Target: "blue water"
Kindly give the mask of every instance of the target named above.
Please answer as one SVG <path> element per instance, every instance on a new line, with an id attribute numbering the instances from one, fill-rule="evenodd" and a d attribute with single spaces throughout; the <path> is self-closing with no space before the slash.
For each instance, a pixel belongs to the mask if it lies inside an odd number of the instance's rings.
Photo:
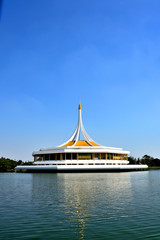
<path id="1" fill-rule="evenodd" d="M 160 170 L 153 171 L 120 173 L 69 173 L 47 174 L 0 173 L 0 239 L 70 239 L 113 239 L 117 240 L 126 239 L 134 240 L 147 239 L 156 239 L 160 240 Z"/>

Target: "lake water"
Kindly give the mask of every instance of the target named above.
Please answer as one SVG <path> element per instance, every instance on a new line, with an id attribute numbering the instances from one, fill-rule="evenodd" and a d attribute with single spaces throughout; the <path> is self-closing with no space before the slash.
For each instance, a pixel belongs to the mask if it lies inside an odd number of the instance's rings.
<path id="1" fill-rule="evenodd" d="M 120 240 L 128 239 L 132 240 L 149 239 L 156 239 L 160 240 L 160 170 L 153 171 L 116 173 L 75 173 L 41 174 L 35 173 L 31 174 L 19 173 L 0 173 L 0 239 L 38 239 L 75 239 L 109 239 Z"/>

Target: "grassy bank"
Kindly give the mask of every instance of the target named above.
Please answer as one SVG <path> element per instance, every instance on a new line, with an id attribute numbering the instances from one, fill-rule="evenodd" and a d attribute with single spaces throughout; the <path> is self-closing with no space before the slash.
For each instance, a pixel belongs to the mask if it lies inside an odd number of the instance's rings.
<path id="1" fill-rule="evenodd" d="M 160 169 L 160 167 L 158 166 L 151 166 L 153 167 L 148 167 L 148 170 L 156 170 Z"/>

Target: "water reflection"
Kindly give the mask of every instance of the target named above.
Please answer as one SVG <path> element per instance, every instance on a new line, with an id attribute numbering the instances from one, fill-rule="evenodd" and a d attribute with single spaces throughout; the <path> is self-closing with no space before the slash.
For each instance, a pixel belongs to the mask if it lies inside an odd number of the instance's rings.
<path id="1" fill-rule="evenodd" d="M 96 239 L 100 240 L 107 239 L 114 240 L 116 239 L 121 240 L 128 239 L 133 240 L 137 239 L 141 240 L 146 239 L 160 239 L 159 223 L 160 215 L 160 206 L 159 202 L 160 190 L 160 171 L 148 171 L 146 172 L 116 173 L 84 174 L 29 174 L 7 173 L 0 173 L 0 180 L 1 185 L 0 196 L 0 225 L 1 239 L 35 239 L 44 240 L 56 239 L 60 240 L 83 239 L 91 240 Z"/>
<path id="2" fill-rule="evenodd" d="M 59 224 L 63 223 L 65 227 L 73 230 L 78 239 L 85 239 L 85 235 L 86 229 L 90 229 L 93 222 L 103 225 L 107 223 L 112 223 L 112 221 L 118 220 L 123 217 L 127 217 L 125 210 L 130 204 L 132 199 L 131 189 L 130 174 L 128 173 L 78 173 L 71 173 L 62 174 L 33 174 L 33 184 L 32 195 L 33 203 L 42 209 L 48 212 L 49 215 L 53 222 L 53 227 L 55 227 L 54 223 Z"/>

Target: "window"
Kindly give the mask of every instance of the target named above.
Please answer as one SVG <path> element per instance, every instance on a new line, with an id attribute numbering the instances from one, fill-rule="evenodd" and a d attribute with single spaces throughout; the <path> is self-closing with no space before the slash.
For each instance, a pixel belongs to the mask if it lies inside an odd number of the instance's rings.
<path id="1" fill-rule="evenodd" d="M 93 154 L 87 153 L 79 153 L 78 155 L 78 159 L 91 159 L 92 155 Z"/>
<path id="2" fill-rule="evenodd" d="M 71 153 L 66 153 L 66 158 L 67 160 L 71 160 Z"/>
<path id="3" fill-rule="evenodd" d="M 60 153 L 58 153 L 57 156 L 57 160 L 60 160 Z"/>
<path id="4" fill-rule="evenodd" d="M 105 159 L 105 153 L 101 153 L 101 159 Z"/>
<path id="5" fill-rule="evenodd" d="M 50 160 L 49 155 L 50 154 L 46 154 L 45 157 L 46 162 L 47 161 Z"/>
<path id="6" fill-rule="evenodd" d="M 42 156 L 41 155 L 37 155 L 37 161 L 41 161 L 42 160 Z"/>
<path id="7" fill-rule="evenodd" d="M 99 154 L 95 153 L 95 160 L 98 160 L 99 158 Z"/>
<path id="8" fill-rule="evenodd" d="M 72 159 L 77 160 L 77 153 L 72 153 Z"/>
<path id="9" fill-rule="evenodd" d="M 61 156 L 61 160 L 65 160 L 65 153 L 62 153 Z"/>
<path id="10" fill-rule="evenodd" d="M 55 160 L 55 154 L 50 154 L 50 160 Z"/>

